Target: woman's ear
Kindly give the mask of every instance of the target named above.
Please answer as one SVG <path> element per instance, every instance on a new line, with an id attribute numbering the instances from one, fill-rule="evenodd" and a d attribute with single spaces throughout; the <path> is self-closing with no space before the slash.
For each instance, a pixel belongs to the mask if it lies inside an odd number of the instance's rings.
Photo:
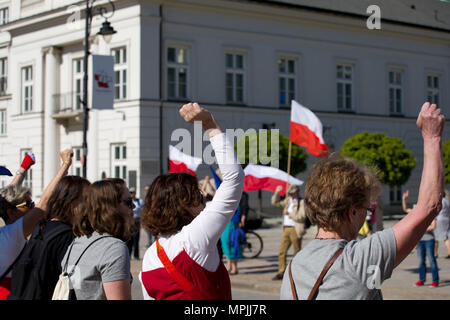
<path id="1" fill-rule="evenodd" d="M 356 215 L 357 211 L 355 207 L 351 207 L 348 213 L 348 218 L 350 222 L 354 222 L 353 221 Z"/>

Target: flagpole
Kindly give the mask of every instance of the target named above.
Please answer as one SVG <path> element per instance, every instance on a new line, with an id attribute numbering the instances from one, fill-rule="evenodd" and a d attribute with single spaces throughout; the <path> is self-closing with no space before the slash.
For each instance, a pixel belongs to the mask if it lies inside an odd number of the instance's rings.
<path id="1" fill-rule="evenodd" d="M 288 156 L 287 173 L 286 189 L 286 193 L 287 193 L 289 185 L 290 168 L 291 164 L 291 155 L 292 145 L 292 141 L 289 141 Z"/>

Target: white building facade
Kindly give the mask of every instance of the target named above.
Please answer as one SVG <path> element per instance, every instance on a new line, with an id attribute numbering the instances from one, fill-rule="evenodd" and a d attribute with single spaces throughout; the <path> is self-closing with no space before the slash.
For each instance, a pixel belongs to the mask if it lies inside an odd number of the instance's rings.
<path id="1" fill-rule="evenodd" d="M 363 131 L 384 133 L 401 139 L 417 159 L 416 166 L 408 183 L 400 188 L 383 189 L 383 202 L 397 204 L 403 190 L 410 189 L 411 198 L 416 197 L 422 168 L 423 149 L 421 136 L 415 124 L 418 111 L 426 99 L 437 103 L 450 118 L 450 18 L 450 4 L 436 2 L 425 11 L 424 0 L 416 0 L 415 8 L 400 1 L 392 8 L 389 1 L 381 1 L 381 29 L 371 30 L 366 26 L 368 1 L 347 1 L 337 8 L 333 1 L 292 1 L 176 0 L 158 1 L 116 0 L 114 15 L 108 19 L 117 32 L 108 44 L 102 37 L 91 36 L 91 53 L 115 56 L 115 97 L 113 110 L 90 110 L 89 116 L 87 177 L 91 182 L 106 177 L 122 177 L 143 196 L 144 186 L 161 173 L 168 171 L 168 144 L 176 145 L 178 141 L 171 141 L 172 132 L 178 128 L 194 129 L 180 118 L 177 111 L 186 101 L 196 101 L 214 113 L 222 128 L 279 128 L 282 135 L 289 136 L 290 100 L 294 99 L 315 112 L 325 126 L 324 140 L 336 152 L 348 138 Z M 38 161 L 25 181 L 37 198 L 53 176 L 59 164 L 59 151 L 68 147 L 74 148 L 75 158 L 70 174 L 81 175 L 81 156 L 83 115 L 80 100 L 83 88 L 84 26 L 85 1 L 55 0 L 0 1 L 0 75 L 0 163 L 15 172 L 25 151 L 33 151 Z M 91 25 L 91 34 L 96 35 L 104 19 L 97 15 Z M 305 181 L 309 168 L 318 159 L 309 155 L 307 171 L 297 176 Z M 108 1 L 96 0 L 93 7 L 109 7 Z M 205 164 L 197 174 L 201 178 L 210 171 Z M 271 207 L 268 197 L 263 192 L 263 207 Z M 445 128 L 444 141 L 450 138 L 450 130 Z"/>

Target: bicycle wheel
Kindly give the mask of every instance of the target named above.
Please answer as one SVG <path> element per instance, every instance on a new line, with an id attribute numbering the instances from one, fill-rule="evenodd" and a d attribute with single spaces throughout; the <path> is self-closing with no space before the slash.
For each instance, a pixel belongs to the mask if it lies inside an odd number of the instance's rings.
<path id="1" fill-rule="evenodd" d="M 244 258 L 255 258 L 259 256 L 263 249 L 263 241 L 262 239 L 256 232 L 252 231 L 247 231 L 246 234 L 246 242 L 243 246 L 242 254 Z"/>

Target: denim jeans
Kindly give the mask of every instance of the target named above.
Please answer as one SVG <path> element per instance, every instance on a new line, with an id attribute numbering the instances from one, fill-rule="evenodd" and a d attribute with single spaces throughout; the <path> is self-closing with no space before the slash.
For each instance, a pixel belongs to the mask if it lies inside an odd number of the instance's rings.
<path id="1" fill-rule="evenodd" d="M 426 278 L 426 261 L 425 257 L 427 256 L 430 263 L 431 270 L 432 276 L 432 282 L 439 282 L 438 267 L 436 259 L 434 255 L 435 240 L 428 240 L 424 241 L 420 240 L 417 246 L 419 261 L 419 279 L 425 282 Z"/>

